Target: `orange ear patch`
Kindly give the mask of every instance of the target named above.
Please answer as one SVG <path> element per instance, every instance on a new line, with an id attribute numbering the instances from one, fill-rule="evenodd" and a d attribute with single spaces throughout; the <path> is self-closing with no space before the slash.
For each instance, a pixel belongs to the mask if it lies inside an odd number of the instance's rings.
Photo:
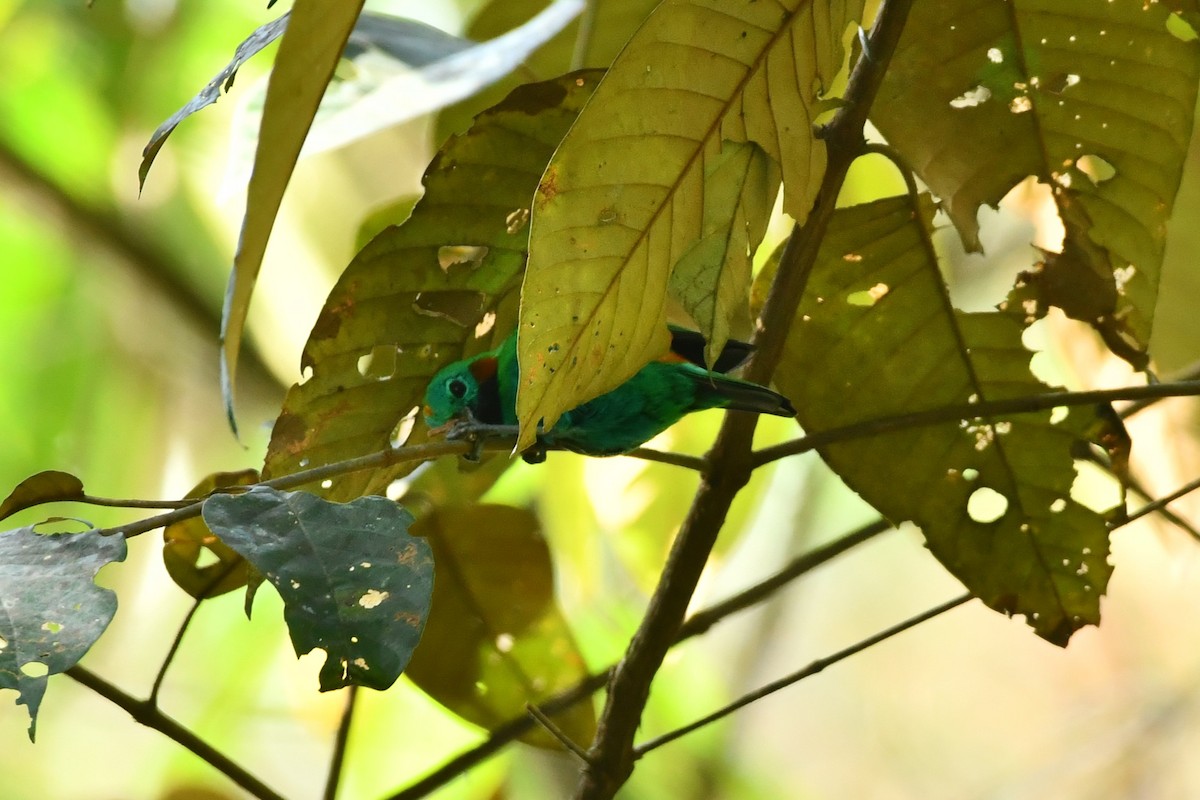
<path id="1" fill-rule="evenodd" d="M 493 357 L 478 358 L 467 367 L 478 383 L 482 385 L 496 376 L 498 365 L 497 358 Z"/>

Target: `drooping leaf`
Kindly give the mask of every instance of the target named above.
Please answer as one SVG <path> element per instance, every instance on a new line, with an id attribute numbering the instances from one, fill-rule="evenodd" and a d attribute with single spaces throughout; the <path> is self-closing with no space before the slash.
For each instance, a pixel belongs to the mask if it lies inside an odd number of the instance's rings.
<path id="1" fill-rule="evenodd" d="M 254 570 L 242 557 L 214 535 L 200 516 L 167 525 L 163 532 L 163 561 L 167 572 L 176 584 L 195 599 L 205 599 L 218 596 L 245 586 L 251 578 Z M 260 478 L 256 469 L 231 473 L 220 472 L 209 475 L 186 494 L 185 498 L 205 497 L 217 489 L 255 484 Z M 204 551 L 217 560 L 201 565 L 201 558 Z"/>
<path id="2" fill-rule="evenodd" d="M 328 655 L 320 673 L 320 689 L 325 692 L 352 684 L 387 689 L 404 670 L 426 624 L 433 584 L 433 565 L 428 543 L 407 533 L 413 517 L 400 506 L 382 497 L 364 497 L 347 504 L 331 503 L 304 492 L 286 493 L 259 487 L 240 495 L 213 495 L 203 506 L 204 521 L 222 540 L 262 572 L 284 599 L 284 615 L 298 656 L 320 647 Z"/>
<path id="3" fill-rule="evenodd" d="M 578 69 L 591 68 L 605 69 L 660 0 L 589 0 L 591 21 L 586 34 L 580 42 L 579 20 L 575 20 L 529 55 L 519 69 L 469 98 L 446 109 L 438 115 L 436 141 L 445 141 L 450 135 L 467 129 L 475 115 L 499 102 L 518 85 L 531 79 L 544 79 Z M 465 35 L 476 41 L 492 40 L 526 23 L 550 4 L 550 0 L 493 0 L 482 7 L 469 25 Z"/>
<path id="4" fill-rule="evenodd" d="M 1076 501 L 1071 492 L 1076 475 L 1074 455 L 1089 437 L 1102 436 L 1109 418 L 1090 408 L 1079 407 L 905 429 L 824 447 L 821 454 L 846 483 L 892 521 L 912 520 L 920 526 L 934 555 L 976 595 L 996 611 L 1023 615 L 1040 636 L 1062 646 L 1076 629 L 1099 621 L 1099 599 L 1109 579 L 1107 518 Z M 934 209 L 925 197 L 918 216 L 908 198 L 892 198 L 837 211 L 827 234 L 775 378 L 779 389 L 791 399 L 807 432 L 817 432 L 880 417 L 1049 391 L 1028 371 L 1032 353 L 1022 346 L 1023 319 L 1004 313 L 963 313 L 952 309 L 927 236 Z"/>
<path id="5" fill-rule="evenodd" d="M 727 143 L 755 142 L 782 168 L 785 210 L 800 222 L 806 218 L 825 167 L 825 148 L 813 132 L 813 122 L 827 105 L 820 96 L 843 65 L 842 32 L 861 15 L 862 2 L 839 3 L 832 9 L 803 0 L 770 3 L 721 0 L 666 0 L 642 25 L 613 65 L 592 102 L 557 151 L 540 184 L 534 205 L 529 263 L 523 288 L 518 350 L 521 367 L 517 406 L 522 431 L 518 450 L 532 443 L 539 421 L 551 428 L 561 413 L 621 384 L 666 349 L 665 302 L 669 278 L 678 261 L 698 240 L 715 233 L 704 229 L 706 178 Z M 740 221 L 750 231 L 759 231 L 766 220 L 748 216 Z M 744 214 L 760 213 L 770 202 L 744 206 Z"/>
<path id="6" fill-rule="evenodd" d="M 425 195 L 404 224 L 384 230 L 354 258 L 329 296 L 306 345 L 302 363 L 312 377 L 290 390 L 274 429 L 264 471 L 267 476 L 284 474 L 388 447 L 401 419 L 418 407 L 430 376 L 450 361 L 496 346 L 515 326 L 517 294 L 528 240 L 528 207 L 543 168 L 599 79 L 596 73 L 580 73 L 544 83 L 522 86 L 500 105 L 481 115 L 469 133 L 449 141 L 425 173 Z M 337 477 L 324 495 L 344 499 L 383 489 L 409 466 Z M 418 419 L 408 444 L 424 440 L 424 424 Z"/>
<path id="7" fill-rule="evenodd" d="M 254 31 L 237 47 L 233 59 L 205 87 L 154 131 L 143 151 L 143 157 L 139 169 L 139 185 L 143 187 L 154 160 L 169 136 L 182 121 L 198 111 L 218 101 L 222 86 L 227 92 L 231 89 L 237 72 L 241 65 L 281 35 L 287 26 L 288 14 L 284 15 L 261 26 Z"/>
<path id="8" fill-rule="evenodd" d="M 247 191 L 246 210 L 224 302 L 221 330 L 221 381 L 227 416 L 235 431 L 234 390 L 241 339 L 252 292 L 282 198 L 319 103 L 361 9 L 363 0 L 330 3 L 319 0 L 295 0 L 269 80 L 253 173 Z"/>
<path id="9" fill-rule="evenodd" d="M 351 62 L 342 66 L 326 90 L 299 158 L 303 158 L 343 146 L 439 109 L 499 80 L 579 12 L 584 0 L 558 0 L 550 8 L 522 26 L 481 44 L 445 33 L 415 21 L 386 16 L 363 14 L 351 35 L 346 54 Z M 231 139 L 229 164 L 221 184 L 228 190 L 244 185 L 249 175 L 260 124 L 264 83 L 254 87 L 237 111 Z M 423 48 L 413 48 L 407 40 L 415 36 Z M 507 94 L 507 90 L 493 98 L 497 103 Z"/>
<path id="10" fill-rule="evenodd" d="M 488 504 L 440 509 L 416 522 L 412 531 L 427 538 L 440 569 L 432 609 L 422 644 L 412 659 L 407 675 L 423 690 L 458 715 L 487 729 L 524 713 L 525 707 L 565 690 L 586 677 L 586 667 L 553 597 L 553 572 L 548 549 L 535 516 L 526 511 L 506 506 Z M 581 745 L 591 741 L 595 727 L 594 707 L 588 699 L 553 717 L 562 731 Z M 523 738 L 529 743 L 547 748 L 560 745 L 540 728 Z"/>
<path id="11" fill-rule="evenodd" d="M 49 675 L 62 673 L 76 664 L 106 629 L 117 609 L 116 593 L 96 585 L 93 580 L 100 567 L 126 557 L 126 542 L 122 536 L 103 536 L 94 531 L 72 534 L 38 534 L 32 526 L 0 533 L 0 688 L 13 689 L 21 693 L 16 703 L 26 705 L 30 715 L 29 739 L 35 738 L 37 716 Z"/>
<path id="12" fill-rule="evenodd" d="M 981 204 L 993 205 L 1029 174 L 1050 186 L 1067 234 L 1066 250 L 1026 277 L 1020 301 L 1034 300 L 1042 313 L 1052 304 L 1095 327 L 1116 354 L 1144 367 L 1165 241 L 1165 223 L 1171 212 L 1191 134 L 1200 65 L 1200 43 L 1183 40 L 1170 30 L 1172 10 L 1196 10 L 1194 0 L 1152 4 L 1136 0 L 956 0 L 946 3 L 916 3 L 870 118 L 943 202 L 969 248 L 979 249 L 977 212 Z"/>
<path id="13" fill-rule="evenodd" d="M 25 479 L 0 503 L 0 519 L 4 519 L 18 512 L 47 502 L 77 500 L 84 496 L 84 488 L 81 480 L 75 476 L 62 471 L 48 470 L 40 472 Z"/>
<path id="14" fill-rule="evenodd" d="M 563 29 L 584 8 L 584 0 L 555 0 L 542 12 L 519 27 L 480 44 L 468 42 L 465 48 L 415 69 L 360 70 L 359 78 L 339 84 L 336 103 L 324 103 L 305 148 L 305 155 L 339 147 L 388 127 L 394 126 L 449 105 L 496 81 L 514 69 L 534 50 Z"/>

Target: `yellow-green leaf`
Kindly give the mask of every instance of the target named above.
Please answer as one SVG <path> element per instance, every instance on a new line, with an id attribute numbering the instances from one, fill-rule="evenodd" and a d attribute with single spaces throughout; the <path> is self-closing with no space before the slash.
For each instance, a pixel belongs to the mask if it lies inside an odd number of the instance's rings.
<path id="1" fill-rule="evenodd" d="M 537 703 L 573 686 L 587 676 L 586 666 L 553 597 L 554 582 L 549 550 L 541 534 L 536 517 L 522 509 L 488 504 L 439 510 L 419 520 L 410 531 L 427 538 L 433 550 L 437 573 L 430 615 L 420 644 L 405 672 L 419 688 L 463 718 L 488 729 L 525 713 L 526 703 Z M 579 744 L 590 743 L 595 729 L 594 709 L 589 698 L 552 717 L 563 732 Z M 539 728 L 523 738 L 526 742 L 544 747 L 558 747 L 558 742 Z"/>
<path id="2" fill-rule="evenodd" d="M 1171 10 L 1195 12 L 1195 0 L 1154 3 L 1132 0 L 957 0 L 915 4 L 870 118 L 939 197 L 969 248 L 979 249 L 977 212 L 981 204 L 995 205 L 1011 188 L 1030 174 L 1051 187 L 1067 232 L 1069 253 L 1027 277 L 1024 298 L 1055 306 L 1097 328 L 1114 351 L 1139 367 L 1145 364 L 1165 239 L 1165 223 L 1171 213 L 1192 128 L 1200 64 L 1200 44 L 1172 32 Z"/>
<path id="3" fill-rule="evenodd" d="M 396 438 L 398 422 L 418 407 L 430 377 L 447 363 L 498 345 L 515 326 L 517 294 L 528 242 L 528 208 L 542 170 L 598 81 L 598 74 L 585 72 L 519 88 L 498 106 L 481 115 L 469 132 L 449 141 L 424 175 L 425 194 L 403 225 L 385 229 L 353 259 L 330 294 L 306 345 L 302 363 L 313 375 L 290 390 L 272 433 L 264 474 L 279 475 L 383 449 Z M 311 487 L 312 491 L 343 500 L 382 489 L 410 467 L 396 467 L 373 473 L 367 471 L 335 478 L 330 488 Z M 408 443 L 423 441 L 425 425 L 418 419 Z"/>
<path id="4" fill-rule="evenodd" d="M 37 473 L 20 482 L 0 505 L 0 519 L 6 518 L 20 511 L 48 502 L 82 499 L 84 495 L 84 488 L 80 479 L 66 472 L 50 470 Z"/>
<path id="5" fill-rule="evenodd" d="M 1106 518 L 1072 497 L 1076 448 L 1107 429 L 1109 419 L 1091 408 L 1078 407 L 910 428 L 827 446 L 820 453 L 847 484 L 894 522 L 911 520 L 921 527 L 932 553 L 964 584 L 994 610 L 1023 615 L 1039 635 L 1062 645 L 1076 629 L 1099 621 L 1099 600 L 1110 575 Z M 1002 313 L 963 313 L 951 308 L 928 237 L 934 207 L 925 197 L 918 216 L 909 198 L 893 198 L 837 211 L 824 241 L 775 378 L 779 388 L 793 401 L 805 430 L 816 432 L 886 416 L 1049 391 L 1029 371 L 1032 354 L 1021 344 L 1022 318 Z"/>
<path id="6" fill-rule="evenodd" d="M 222 390 L 230 423 L 236 428 L 233 403 L 236 374 L 241 339 L 252 292 L 283 195 L 318 106 L 361 9 L 364 0 L 340 0 L 336 3 L 319 0 L 295 0 L 268 84 L 253 172 L 248 187 L 246 208 L 239 243 L 225 297 L 221 330 L 221 366 Z"/>
<path id="7" fill-rule="evenodd" d="M 193 598 L 204 599 L 218 596 L 245 586 L 255 576 L 255 570 L 240 555 L 214 535 L 202 518 L 198 516 L 166 526 L 163 532 L 163 559 L 165 568 L 173 581 Z M 237 472 L 220 472 L 209 475 L 186 494 L 184 498 L 202 498 L 221 488 L 250 485 L 258 482 L 259 476 L 257 470 L 244 470 Z M 217 560 L 201 565 L 201 558 L 204 551 Z"/>
<path id="8" fill-rule="evenodd" d="M 824 107 L 821 95 L 843 64 L 842 33 L 861 13 L 862 2 L 838 3 L 835 10 L 805 0 L 765 3 L 737 0 L 666 0 L 651 14 L 616 60 L 592 101 L 557 151 L 540 184 L 534 206 L 529 263 L 523 288 L 518 350 L 521 369 L 517 403 L 522 447 L 532 443 L 539 421 L 551 428 L 561 413 L 619 385 L 667 348 L 664 304 L 671 271 L 688 250 L 704 237 L 706 178 L 728 143 L 757 143 L 782 169 L 785 211 L 803 222 L 825 169 L 825 147 L 815 136 L 812 123 Z M 748 229 L 759 230 L 762 202 L 745 207 Z"/>

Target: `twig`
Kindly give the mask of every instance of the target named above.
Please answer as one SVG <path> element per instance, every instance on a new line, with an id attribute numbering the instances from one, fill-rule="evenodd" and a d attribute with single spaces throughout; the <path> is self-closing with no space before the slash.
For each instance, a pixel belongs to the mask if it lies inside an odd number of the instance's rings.
<path id="1" fill-rule="evenodd" d="M 575 800 L 609 800 L 631 775 L 635 756 L 632 745 L 654 676 L 681 628 L 688 605 L 732 501 L 749 478 L 754 466 L 749 453 L 755 424 L 754 416 L 729 414 L 725 420 L 710 457 L 712 469 L 705 474 L 688 515 L 674 543 L 646 613 L 610 683 L 608 696 L 589 755 L 590 759 L 575 790 Z M 789 329 L 836 204 L 836 197 L 851 164 L 864 149 L 863 125 L 904 26 L 912 0 L 884 0 L 869 38 L 872 60 L 860 59 L 853 69 L 845 93 L 846 102 L 825 130 L 829 161 L 807 223 L 790 238 L 761 315 L 762 328 L 769 335 L 756 337 L 757 350 L 746 373 L 747 380 L 766 384 L 781 356 L 785 331 Z"/>
<path id="2" fill-rule="evenodd" d="M 1148 503 L 1113 525 L 1112 529 L 1124 526 L 1150 513 L 1162 511 L 1171 503 L 1187 494 L 1200 488 L 1200 477 L 1181 487 L 1170 494 Z"/>
<path id="3" fill-rule="evenodd" d="M 1119 414 L 1122 419 L 1126 419 L 1165 398 L 1156 396 L 1141 398 L 1119 410 Z M 1170 382 L 1194 381 L 1200 379 L 1200 360 L 1179 370 L 1164 380 Z"/>
<path id="4" fill-rule="evenodd" d="M 568 736 L 552 719 L 535 704 L 526 703 L 526 713 L 567 750 L 578 758 L 584 763 L 588 763 L 588 754 L 585 749 Z"/>
<path id="5" fill-rule="evenodd" d="M 339 785 L 353 717 L 358 695 L 358 689 L 357 685 L 351 685 L 347 694 L 346 703 L 335 738 L 325 789 L 323 795 L 323 800 L 335 800 Z"/>
<path id="6" fill-rule="evenodd" d="M 165 676 L 177 653 L 185 634 L 204 600 L 209 599 L 210 593 L 230 574 L 241 565 L 241 560 L 228 562 L 221 571 L 214 575 L 203 588 L 182 621 L 171 645 L 158 671 L 152 687 L 150 695 L 146 702 L 152 706 L 157 707 L 158 699 Z"/>
<path id="7" fill-rule="evenodd" d="M 729 598 L 692 615 L 682 626 L 676 643 L 707 632 L 713 625 L 734 613 L 761 602 L 791 581 L 856 546 L 893 527 L 890 522 L 880 519 L 823 546 L 798 556 L 776 573 L 764 580 Z"/>
<path id="8" fill-rule="evenodd" d="M 972 599 L 973 595 L 967 593 L 864 639 L 827 657 L 812 662 L 804 668 L 776 681 L 769 683 L 726 706 L 689 724 L 639 745 L 634 752 L 639 757 L 730 714 L 762 698 L 822 671 L 828 667 L 940 615 Z"/>
<path id="9" fill-rule="evenodd" d="M 1152 397 L 1200 396 L 1200 379 L 1105 390 L 1096 390 L 1072 392 L 1062 391 L 939 407 L 917 412 L 880 417 L 818 432 L 757 451 L 753 454 L 752 463 L 757 466 L 782 458 L 803 453 L 834 443 L 873 436 L 881 433 L 976 418 L 1029 413 L 1055 408 Z"/>
<path id="10" fill-rule="evenodd" d="M 151 509 L 156 508 L 175 509 L 185 507 L 195 501 L 191 499 L 175 500 L 151 500 L 110 498 L 85 495 L 78 497 L 70 498 L 69 502 L 77 502 L 92 505 L 109 507 L 130 508 L 146 508 Z"/>
<path id="11" fill-rule="evenodd" d="M 587 67 L 589 58 L 598 7 L 598 0 L 586 0 L 585 7 L 578 19 L 579 23 L 574 44 L 570 70 L 575 71 Z"/>
<path id="12" fill-rule="evenodd" d="M 283 796 L 276 793 L 236 763 L 146 701 L 139 701 L 83 667 L 77 665 L 68 669 L 64 673 L 127 712 L 139 723 L 162 733 L 185 748 L 220 772 L 259 800 L 284 800 Z"/>

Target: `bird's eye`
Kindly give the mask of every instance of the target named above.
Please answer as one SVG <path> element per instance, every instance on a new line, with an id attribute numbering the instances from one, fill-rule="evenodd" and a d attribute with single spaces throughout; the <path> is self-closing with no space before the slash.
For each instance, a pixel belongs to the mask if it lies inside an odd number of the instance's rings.
<path id="1" fill-rule="evenodd" d="M 464 397 L 467 391 L 467 385 L 462 379 L 454 378 L 448 382 L 447 387 L 451 395 L 456 398 L 460 399 Z"/>

